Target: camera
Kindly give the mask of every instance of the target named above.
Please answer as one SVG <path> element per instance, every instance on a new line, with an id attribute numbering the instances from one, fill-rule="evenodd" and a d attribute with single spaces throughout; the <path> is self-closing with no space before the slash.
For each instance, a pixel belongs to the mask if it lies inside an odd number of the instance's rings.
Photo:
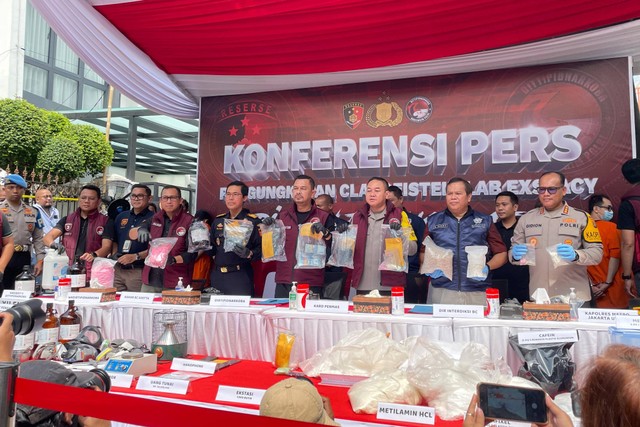
<path id="1" fill-rule="evenodd" d="M 8 309 L 5 312 L 13 315 L 12 327 L 15 335 L 25 335 L 40 330 L 45 319 L 45 313 L 42 308 L 42 301 L 38 299 L 31 299 L 20 303 L 19 303 Z M 0 325 L 3 319 L 0 318 Z"/>
<path id="2" fill-rule="evenodd" d="M 89 371 L 89 373 L 93 375 L 79 385 L 82 388 L 92 388 L 96 385 L 102 392 L 109 392 L 111 385 L 111 380 L 109 374 L 105 370 L 96 368 Z"/>

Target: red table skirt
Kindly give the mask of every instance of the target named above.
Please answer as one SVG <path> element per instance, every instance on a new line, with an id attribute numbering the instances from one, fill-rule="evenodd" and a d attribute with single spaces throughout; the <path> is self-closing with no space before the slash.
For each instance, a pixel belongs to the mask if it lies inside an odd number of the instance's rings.
<path id="1" fill-rule="evenodd" d="M 213 376 L 192 381 L 188 392 L 186 396 L 171 394 L 164 394 L 135 390 L 135 380 L 132 388 L 126 389 L 113 386 L 113 391 L 131 394 L 148 395 L 154 395 L 166 397 L 171 397 L 185 401 L 215 403 L 224 405 L 258 409 L 257 405 L 238 404 L 218 401 L 215 400 L 219 385 L 264 389 L 288 377 L 274 374 L 274 367 L 270 362 L 250 361 L 244 360 L 236 364 L 225 368 L 217 372 Z M 378 421 L 375 415 L 357 414 L 352 411 L 347 392 L 349 388 L 318 385 L 319 379 L 311 378 L 321 394 L 330 399 L 336 418 L 365 422 L 417 426 L 422 424 L 408 423 L 396 423 L 392 421 L 384 420 Z M 458 427 L 462 425 L 462 420 L 446 421 L 437 418 L 435 425 L 439 427 Z M 160 362 L 155 376 L 161 375 L 170 372 L 170 362 Z"/>

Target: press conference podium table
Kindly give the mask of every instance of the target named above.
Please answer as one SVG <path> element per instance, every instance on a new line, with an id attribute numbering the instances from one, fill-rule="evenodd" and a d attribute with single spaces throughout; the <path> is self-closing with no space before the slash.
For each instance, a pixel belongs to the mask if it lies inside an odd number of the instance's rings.
<path id="1" fill-rule="evenodd" d="M 225 402 L 216 400 L 219 386 L 244 387 L 265 390 L 272 385 L 289 377 L 274 374 L 274 366 L 268 362 L 249 361 L 243 360 L 238 363 L 218 371 L 210 377 L 192 380 L 187 395 L 169 394 L 135 390 L 135 380 L 131 388 L 112 387 L 112 393 L 141 396 L 145 398 L 168 401 L 182 404 L 243 413 L 258 414 L 259 409 L 258 405 L 253 405 Z M 310 378 L 317 387 L 320 394 L 326 396 L 330 399 L 336 420 L 344 427 L 367 426 L 377 427 L 383 425 L 424 426 L 423 424 L 409 423 L 401 423 L 385 420 L 378 421 L 375 415 L 353 413 L 347 393 L 349 388 L 319 385 L 319 378 Z M 441 427 L 457 427 L 462 425 L 462 419 L 450 421 L 444 421 L 437 418 L 434 426 Z M 152 376 L 158 376 L 170 372 L 170 362 L 159 362 L 158 372 Z M 209 424 L 215 424 L 213 418 Z"/>
<path id="2" fill-rule="evenodd" d="M 277 332 L 290 331 L 296 335 L 297 344 L 293 354 L 294 360 L 303 360 L 312 356 L 317 352 L 333 346 L 350 332 L 370 328 L 375 328 L 389 334 L 391 339 L 399 341 L 411 336 L 421 336 L 429 339 L 450 342 L 476 342 L 488 346 L 492 358 L 504 357 L 514 371 L 520 365 L 508 343 L 508 335 L 525 331 L 555 329 L 578 329 L 579 341 L 573 345 L 571 350 L 578 369 L 589 364 L 590 359 L 601 352 L 610 342 L 608 331 L 609 324 L 576 322 L 533 321 L 497 319 L 439 318 L 424 314 L 406 314 L 399 316 L 357 313 L 322 313 L 290 310 L 286 307 L 273 305 L 260 305 L 256 299 L 247 307 L 226 307 L 202 305 L 164 305 L 158 302 L 143 304 L 133 304 L 117 302 L 78 306 L 83 318 L 83 325 L 91 324 L 101 327 L 104 335 L 108 339 L 131 338 L 150 346 L 153 334 L 153 313 L 165 310 L 179 310 L 187 312 L 188 326 L 188 353 L 193 354 L 204 354 L 232 358 L 262 361 L 273 361 Z M 66 309 L 66 304 L 56 304 L 59 314 Z"/>

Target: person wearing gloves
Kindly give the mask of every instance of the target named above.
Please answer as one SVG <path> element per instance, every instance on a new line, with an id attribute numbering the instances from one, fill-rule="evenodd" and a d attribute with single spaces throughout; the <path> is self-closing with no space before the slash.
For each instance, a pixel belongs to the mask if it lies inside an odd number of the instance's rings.
<path id="1" fill-rule="evenodd" d="M 299 175 L 295 178 L 292 188 L 292 195 L 293 203 L 278 214 L 278 219 L 282 220 L 286 230 L 285 245 L 286 261 L 276 261 L 276 271 L 275 280 L 276 284 L 275 293 L 275 298 L 287 298 L 291 289 L 293 281 L 310 285 L 310 289 L 315 293 L 321 294 L 324 281 L 325 267 L 314 269 L 294 269 L 296 262 L 296 253 L 299 225 L 312 222 L 312 233 L 322 233 L 326 243 L 330 245 L 331 231 L 334 225 L 328 213 L 317 208 L 314 201 L 316 184 L 312 177 L 305 175 Z M 262 218 L 263 225 L 269 226 L 275 224 L 275 219 L 271 217 Z"/>
<path id="2" fill-rule="evenodd" d="M 567 180 L 561 172 L 546 172 L 539 179 L 538 195 L 541 207 L 530 211 L 521 217 L 514 231 L 509 257 L 512 263 L 519 264 L 523 257 L 535 256 L 535 266 L 530 266 L 530 279 L 529 288 L 530 296 L 538 288 L 546 289 L 550 297 L 570 294 L 570 288 L 574 288 L 578 299 L 584 301 L 591 301 L 590 281 L 587 272 L 587 266 L 600 264 L 603 254 L 601 237 L 596 224 L 587 212 L 572 208 L 563 199 L 567 191 L 565 185 Z M 554 268 L 553 257 L 558 257 L 564 264 Z M 529 250 L 534 250 L 536 254 L 530 254 Z"/>
<path id="3" fill-rule="evenodd" d="M 486 305 L 486 290 L 491 284 L 490 272 L 504 265 L 507 261 L 507 250 L 491 217 L 474 210 L 470 206 L 472 195 L 472 185 L 467 181 L 457 176 L 448 181 L 446 188 L 446 209 L 435 213 L 428 217 L 425 236 L 430 236 L 436 245 L 453 251 L 453 278 L 445 277 L 442 270 L 436 270 L 430 274 L 431 280 L 428 296 L 428 302 L 439 304 L 463 304 Z M 468 246 L 487 246 L 486 262 L 479 277 L 467 277 L 468 255 L 464 248 Z M 429 262 L 428 258 L 423 262 Z"/>
<path id="4" fill-rule="evenodd" d="M 187 232 L 194 218 L 182 208 L 182 203 L 181 191 L 177 186 L 169 185 L 163 188 L 160 199 L 162 208 L 149 220 L 145 222 L 138 228 L 132 229 L 129 234 L 130 239 L 136 239 L 140 242 L 151 242 L 155 239 L 165 237 L 177 237 L 177 242 L 170 250 L 168 260 L 164 269 L 151 267 L 145 264 L 142 273 L 142 281 L 141 292 L 161 293 L 163 289 L 174 289 L 181 276 L 185 287 L 191 283 L 191 268 L 197 254 L 188 252 Z M 149 249 L 141 253 L 141 258 L 146 258 L 149 254 Z"/>
<path id="5" fill-rule="evenodd" d="M 251 262 L 261 259 L 261 239 L 258 226 L 260 220 L 247 209 L 243 207 L 248 198 L 248 186 L 241 181 L 234 181 L 227 185 L 224 202 L 229 212 L 218 215 L 215 219 L 211 231 L 211 242 L 212 248 L 210 252 L 214 259 L 214 266 L 211 273 L 211 285 L 223 294 L 228 295 L 254 295 L 254 288 L 253 271 Z M 226 252 L 224 248 L 225 239 L 224 234 L 226 220 L 248 221 L 252 224 L 253 229 L 246 245 L 235 244 L 232 251 Z"/>
<path id="6" fill-rule="evenodd" d="M 69 265 L 72 265 L 76 257 L 85 262 L 87 284 L 91 277 L 91 269 L 94 259 L 100 257 L 107 257 L 111 252 L 111 241 L 103 235 L 109 218 L 102 214 L 99 209 L 101 202 L 101 191 L 99 187 L 90 184 L 82 187 L 79 196 L 79 207 L 75 211 L 60 219 L 56 226 L 43 237 L 44 244 L 52 249 L 56 249 L 60 252 L 64 250 L 69 258 Z M 57 244 L 55 240 L 62 235 L 61 243 Z"/>
<path id="7" fill-rule="evenodd" d="M 353 214 L 352 223 L 358 226 L 354 255 L 354 265 L 351 284 L 358 294 L 365 294 L 377 289 L 382 295 L 390 295 L 391 287 L 398 286 L 405 286 L 407 273 L 379 269 L 383 247 L 382 224 L 388 224 L 390 229 L 395 232 L 402 233 L 401 229 L 409 230 L 408 256 L 414 255 L 417 251 L 417 239 L 409 221 L 407 214 L 400 208 L 396 207 L 388 198 L 388 183 L 383 177 L 372 177 L 367 183 L 365 199 L 365 204 Z M 345 232 L 348 226 L 344 224 L 338 227 L 339 232 Z"/>

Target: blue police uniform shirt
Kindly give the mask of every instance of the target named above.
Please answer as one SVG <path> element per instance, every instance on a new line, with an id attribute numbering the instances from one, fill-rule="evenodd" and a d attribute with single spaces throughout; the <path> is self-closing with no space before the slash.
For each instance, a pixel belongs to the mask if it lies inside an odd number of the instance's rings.
<path id="1" fill-rule="evenodd" d="M 112 234 L 109 237 L 118 244 L 118 248 L 117 253 L 122 254 L 133 254 L 144 251 L 148 248 L 148 242 L 143 243 L 136 240 L 129 239 L 129 231 L 133 228 L 139 227 L 145 220 L 149 220 L 153 217 L 154 213 L 147 208 L 136 215 L 133 210 L 122 212 L 115 219 L 111 230 Z M 125 243 L 128 241 L 129 248 L 125 248 Z"/>

